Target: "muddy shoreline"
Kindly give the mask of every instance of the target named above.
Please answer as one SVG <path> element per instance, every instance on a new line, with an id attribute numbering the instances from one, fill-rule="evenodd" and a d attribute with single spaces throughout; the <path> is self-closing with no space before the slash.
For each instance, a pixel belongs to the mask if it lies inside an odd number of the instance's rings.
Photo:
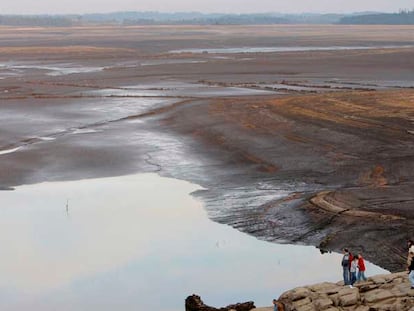
<path id="1" fill-rule="evenodd" d="M 23 184 L 131 174 L 137 172 L 153 172 L 197 183 L 207 189 L 195 194 L 203 199 L 210 218 L 262 239 L 282 243 L 296 243 L 314 245 L 325 251 L 338 251 L 343 247 L 363 251 L 368 260 L 394 272 L 403 268 L 405 239 L 414 236 L 412 222 L 413 182 L 414 48 L 380 48 L 386 45 L 406 45 L 412 42 L 412 27 L 359 27 L 357 36 L 349 34 L 349 26 L 311 27 L 181 27 L 177 30 L 163 27 L 145 27 L 65 29 L 31 29 L 5 28 L 0 38 L 0 101 L 1 134 L 0 190 Z M 378 48 L 356 50 L 268 53 L 237 53 L 228 55 L 180 53 L 172 56 L 168 51 L 185 48 L 212 48 L 254 46 L 306 46 L 359 45 L 363 43 Z M 310 200 L 323 190 L 330 193 L 324 198 L 339 209 L 327 209 Z M 274 199 L 282 193 L 284 199 Z"/>
<path id="2" fill-rule="evenodd" d="M 398 108 L 398 115 L 412 115 L 413 92 L 387 92 L 326 94 L 275 100 L 238 100 L 235 105 L 233 98 L 222 102 L 216 101 L 175 114 L 166 120 L 182 133 L 190 133 L 213 148 L 219 144 L 227 155 L 227 167 L 236 167 L 240 170 L 232 173 L 241 180 L 246 176 L 256 176 L 245 183 L 240 181 L 225 193 L 232 203 L 223 213 L 223 203 L 217 201 L 220 191 L 213 195 L 207 194 L 207 208 L 215 220 L 235 227 L 263 239 L 280 242 L 291 242 L 315 245 L 326 251 L 339 251 L 345 245 L 365 253 L 368 259 L 395 271 L 403 269 L 405 251 L 403 241 L 413 234 L 411 203 L 412 205 L 412 134 L 408 133 L 406 127 L 411 125 L 402 118 L 392 115 L 391 110 Z M 331 209 L 312 198 L 328 189 Z M 282 200 L 271 200 L 272 192 L 283 191 L 287 194 Z M 359 102 L 364 103 L 362 111 L 358 112 Z M 199 119 L 194 120 L 194 116 L 203 116 L 203 120 Z M 261 198 L 257 200 L 242 200 L 255 197 Z M 323 101 L 319 105 L 311 104 L 316 101 Z"/>

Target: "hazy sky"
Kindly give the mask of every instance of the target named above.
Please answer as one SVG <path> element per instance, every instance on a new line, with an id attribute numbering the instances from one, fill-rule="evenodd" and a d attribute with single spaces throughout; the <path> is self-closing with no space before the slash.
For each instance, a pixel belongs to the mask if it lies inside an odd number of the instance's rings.
<path id="1" fill-rule="evenodd" d="M 407 9 L 414 9 L 414 0 L 0 0 L 0 14 L 15 14 L 60 13 L 79 13 L 102 12 L 125 11 L 161 11 L 166 12 L 189 11 L 230 13 L 276 12 L 289 13 L 318 12 L 345 12 L 368 11 L 376 11 L 395 12 L 402 8 Z"/>

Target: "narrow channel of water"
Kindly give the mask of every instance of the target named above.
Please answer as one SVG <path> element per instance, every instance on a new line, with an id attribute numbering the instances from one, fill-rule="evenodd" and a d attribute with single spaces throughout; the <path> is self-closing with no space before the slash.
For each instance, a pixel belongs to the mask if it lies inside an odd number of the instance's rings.
<path id="1" fill-rule="evenodd" d="M 19 187 L 14 191 L 0 191 L 1 204 L 0 213 L 0 310 L 69 310 L 73 311 L 90 310 L 158 310 L 173 311 L 184 310 L 184 300 L 187 295 L 194 293 L 200 294 L 206 303 L 219 306 L 246 300 L 254 300 L 258 306 L 270 305 L 272 298 L 293 287 L 323 281 L 338 281 L 341 277 L 340 254 L 322 254 L 313 247 L 274 244 L 258 240 L 229 227 L 212 222 L 207 217 L 201 202 L 189 194 L 201 187 L 184 181 L 161 177 L 155 174 L 142 174 L 120 177 L 40 184 Z M 368 263 L 368 275 L 386 272 L 380 268 Z"/>
<path id="2" fill-rule="evenodd" d="M 385 49 L 402 48 L 412 48 L 414 45 L 379 45 L 377 46 L 302 46 L 268 47 L 240 47 L 218 48 L 193 48 L 189 49 L 173 50 L 169 51 L 169 53 L 177 54 L 178 53 L 193 53 L 198 54 L 202 53 L 215 54 L 227 54 L 250 53 L 267 53 L 290 52 L 320 51 L 330 51 L 353 50 Z"/>

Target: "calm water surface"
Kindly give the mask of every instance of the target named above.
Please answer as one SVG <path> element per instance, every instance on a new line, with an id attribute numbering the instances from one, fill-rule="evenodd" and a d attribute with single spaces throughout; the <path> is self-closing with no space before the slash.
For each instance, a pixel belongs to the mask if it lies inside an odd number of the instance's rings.
<path id="1" fill-rule="evenodd" d="M 272 299 L 291 287 L 323 281 L 338 281 L 341 277 L 340 254 L 321 255 L 315 247 L 280 245 L 263 242 L 229 227 L 212 222 L 208 219 L 200 201 L 189 194 L 201 188 L 197 185 L 152 174 L 142 174 L 122 177 L 84 180 L 72 182 L 46 183 L 19 187 L 14 191 L 0 191 L 1 202 L 0 217 L 0 310 L 167 310 L 184 310 L 184 299 L 188 294 L 199 293 L 205 302 L 212 305 L 220 306 L 241 301 L 254 300 L 258 306 L 270 305 Z M 368 275 L 386 272 L 368 263 Z"/>

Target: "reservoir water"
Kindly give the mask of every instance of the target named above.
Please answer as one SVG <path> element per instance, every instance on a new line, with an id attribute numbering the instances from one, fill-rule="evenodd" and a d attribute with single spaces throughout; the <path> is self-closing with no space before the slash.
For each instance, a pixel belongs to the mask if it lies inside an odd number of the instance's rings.
<path id="1" fill-rule="evenodd" d="M 202 188 L 188 182 L 162 177 L 155 174 L 141 174 L 120 177 L 37 184 L 17 187 L 14 191 L 1 191 L 0 228 L 0 310 L 74 310 L 78 311 L 85 310 L 158 310 L 173 311 L 184 310 L 184 300 L 189 294 L 198 293 L 208 305 L 220 306 L 253 299 L 258 307 L 270 305 L 272 299 L 292 287 L 324 281 L 337 281 L 341 279 L 340 254 L 322 254 L 314 247 L 273 244 L 259 240 L 229 227 L 209 220 L 200 201 L 190 194 Z M 367 275 L 387 272 L 380 268 L 367 263 Z"/>

